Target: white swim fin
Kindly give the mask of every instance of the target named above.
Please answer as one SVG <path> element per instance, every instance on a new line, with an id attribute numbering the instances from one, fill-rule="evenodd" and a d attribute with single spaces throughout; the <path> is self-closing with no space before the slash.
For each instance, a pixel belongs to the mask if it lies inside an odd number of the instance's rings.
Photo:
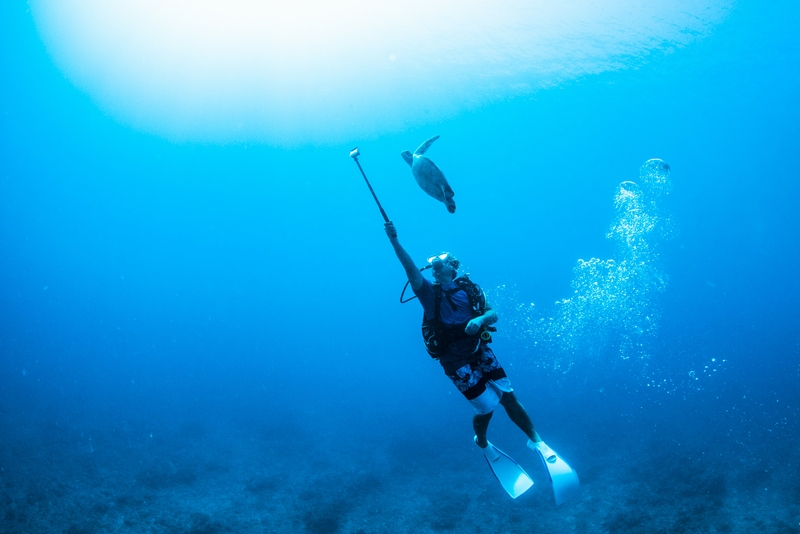
<path id="1" fill-rule="evenodd" d="M 533 486 L 533 481 L 517 462 L 516 462 L 506 454 L 489 443 L 485 449 L 481 449 L 492 471 L 502 486 L 512 498 L 516 498 L 524 493 Z"/>
<path id="2" fill-rule="evenodd" d="M 536 442 L 528 440 L 528 447 L 537 452 L 542 460 L 547 471 L 550 479 L 556 504 L 559 505 L 574 496 L 579 492 L 580 484 L 577 474 L 560 456 L 542 441 Z"/>

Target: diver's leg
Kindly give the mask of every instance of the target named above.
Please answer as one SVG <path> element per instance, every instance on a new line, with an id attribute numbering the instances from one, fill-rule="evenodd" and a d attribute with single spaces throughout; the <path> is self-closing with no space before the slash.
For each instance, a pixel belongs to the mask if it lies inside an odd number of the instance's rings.
<path id="1" fill-rule="evenodd" d="M 534 429 L 534 426 L 526 410 L 516 397 L 513 392 L 504 392 L 500 400 L 500 404 L 504 407 L 509 417 L 528 437 L 532 441 L 537 442 L 542 440 Z"/>
<path id="2" fill-rule="evenodd" d="M 486 436 L 489 423 L 494 412 L 490 412 L 486 414 L 476 414 L 473 419 L 473 427 L 475 432 L 477 445 L 482 448 L 486 447 L 488 443 Z"/>

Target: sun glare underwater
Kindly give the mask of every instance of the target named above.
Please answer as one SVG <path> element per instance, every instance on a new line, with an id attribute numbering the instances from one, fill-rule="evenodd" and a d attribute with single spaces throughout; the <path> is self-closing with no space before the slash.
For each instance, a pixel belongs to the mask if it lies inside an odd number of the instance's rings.
<path id="1" fill-rule="evenodd" d="M 99 106 L 125 124 L 175 140 L 215 142 L 258 141 L 274 144 L 335 143 L 346 139 L 370 137 L 428 123 L 508 98 L 522 96 L 584 76 L 634 66 L 652 55 L 668 53 L 706 35 L 728 15 L 733 0 L 678 0 L 667 2 L 641 2 L 637 0 L 562 2 L 533 1 L 453 2 L 448 0 L 392 2 L 351 1 L 158 0 L 32 0 L 31 4 L 40 32 L 56 64 L 75 85 L 89 93 Z"/>

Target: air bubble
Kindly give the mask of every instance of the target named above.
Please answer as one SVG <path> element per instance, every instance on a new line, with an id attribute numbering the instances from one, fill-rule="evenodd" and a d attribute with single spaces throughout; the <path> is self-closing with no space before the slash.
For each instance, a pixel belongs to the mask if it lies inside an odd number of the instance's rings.
<path id="1" fill-rule="evenodd" d="M 528 316 L 515 319 L 514 324 L 532 325 L 529 330 L 520 334 L 539 340 L 546 340 L 556 348 L 562 350 L 571 359 L 577 354 L 587 357 L 607 354 L 607 349 L 613 346 L 624 360 L 634 355 L 647 359 L 646 340 L 654 335 L 659 326 L 660 312 L 658 297 L 667 287 L 668 277 L 662 270 L 657 250 L 660 242 L 668 234 L 669 220 L 655 202 L 657 198 L 670 191 L 669 165 L 659 159 L 652 159 L 645 162 L 640 169 L 638 182 L 622 181 L 615 191 L 613 201 L 617 214 L 605 236 L 615 242 L 616 250 L 614 259 L 579 259 L 573 270 L 572 291 L 570 298 L 556 301 L 553 314 L 548 322 Z M 525 314 L 533 313 L 531 307 L 516 306 L 516 311 Z"/>

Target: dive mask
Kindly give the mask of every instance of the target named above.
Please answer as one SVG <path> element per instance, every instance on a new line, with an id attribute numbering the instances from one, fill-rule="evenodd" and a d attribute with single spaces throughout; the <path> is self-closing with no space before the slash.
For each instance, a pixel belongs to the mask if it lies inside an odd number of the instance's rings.
<path id="1" fill-rule="evenodd" d="M 429 264 L 433 263 L 437 259 L 438 259 L 449 264 L 454 270 L 458 270 L 460 263 L 458 259 L 449 252 L 443 252 L 429 257 L 427 260 Z"/>

